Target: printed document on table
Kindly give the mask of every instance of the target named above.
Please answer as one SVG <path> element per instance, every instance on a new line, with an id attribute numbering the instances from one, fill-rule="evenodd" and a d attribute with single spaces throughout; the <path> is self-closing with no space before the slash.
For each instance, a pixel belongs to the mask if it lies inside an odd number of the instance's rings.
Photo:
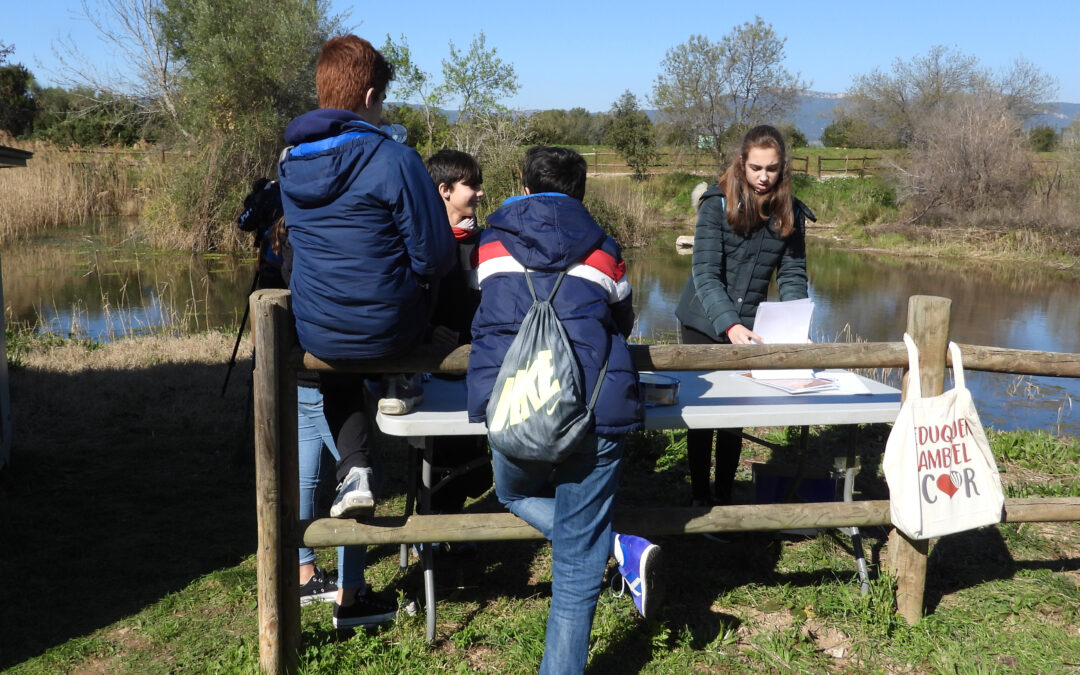
<path id="1" fill-rule="evenodd" d="M 810 298 L 785 302 L 764 302 L 759 305 L 754 324 L 754 332 L 761 336 L 765 344 L 805 344 L 809 337 L 814 304 Z M 764 370 L 756 369 L 751 371 L 752 377 L 756 379 L 776 379 L 813 378 L 812 369 Z"/>

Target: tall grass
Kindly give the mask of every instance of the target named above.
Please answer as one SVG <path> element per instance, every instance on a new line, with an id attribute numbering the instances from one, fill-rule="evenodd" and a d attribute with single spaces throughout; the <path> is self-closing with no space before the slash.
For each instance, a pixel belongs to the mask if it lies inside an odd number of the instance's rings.
<path id="1" fill-rule="evenodd" d="M 57 228 L 82 224 L 100 216 L 131 215 L 138 212 L 148 177 L 160 173 L 160 166 L 155 166 L 153 160 L 130 154 L 81 152 L 61 149 L 51 144 L 37 142 L 13 144 L 34 154 L 25 167 L 0 170 L 0 244 L 15 241 Z"/>
<path id="2" fill-rule="evenodd" d="M 699 176 L 683 173 L 650 176 L 642 182 L 627 176 L 590 177 L 587 186 L 585 204 L 599 224 L 624 247 L 634 247 L 646 245 L 655 238 L 658 233 L 675 225 L 682 225 L 692 218 L 693 211 L 690 205 L 690 192 L 695 184 L 703 179 Z"/>

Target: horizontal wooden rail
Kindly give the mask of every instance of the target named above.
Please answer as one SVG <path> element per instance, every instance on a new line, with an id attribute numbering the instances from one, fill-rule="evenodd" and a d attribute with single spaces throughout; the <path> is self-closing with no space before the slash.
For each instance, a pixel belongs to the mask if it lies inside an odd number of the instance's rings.
<path id="1" fill-rule="evenodd" d="M 871 501 L 719 506 L 711 508 L 662 508 L 618 509 L 615 515 L 615 526 L 618 531 L 642 535 L 674 535 L 716 532 L 767 531 L 793 529 L 827 529 L 853 526 L 862 527 L 891 525 L 888 500 Z M 300 541 L 292 542 L 294 546 L 376 545 L 442 541 L 448 542 L 471 541 L 536 540 L 544 538 L 538 531 L 513 514 L 506 512 L 376 517 L 362 522 L 327 518 L 300 522 Z M 1006 499 L 1003 523 L 1080 521 L 1080 498 L 1064 498 Z"/>
<path id="2" fill-rule="evenodd" d="M 635 344 L 630 347 L 636 366 L 642 370 L 737 370 L 755 368 L 901 368 L 908 366 L 907 352 L 902 342 L 867 342 L 863 343 L 830 343 L 770 345 L 683 345 L 679 344 L 645 345 Z M 454 347 L 425 345 L 406 355 L 374 361 L 323 361 L 297 348 L 292 354 L 294 365 L 313 371 L 462 373 L 467 369 L 470 346 Z M 1080 354 L 1060 353 L 968 345 L 960 345 L 966 370 L 1060 377 L 1080 377 Z"/>

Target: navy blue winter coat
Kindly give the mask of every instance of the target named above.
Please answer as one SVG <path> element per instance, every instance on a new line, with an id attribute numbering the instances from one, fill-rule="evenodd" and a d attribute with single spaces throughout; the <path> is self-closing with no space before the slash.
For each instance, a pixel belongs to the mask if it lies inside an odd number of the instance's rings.
<path id="1" fill-rule="evenodd" d="M 288 145 L 278 168 L 287 230 L 295 254 L 290 285 L 299 343 L 307 351 L 322 359 L 384 357 L 410 350 L 419 343 L 427 323 L 432 297 L 432 286 L 454 264 L 456 247 L 442 202 L 418 154 L 345 109 L 317 109 L 291 121 L 284 136 Z"/>
<path id="2" fill-rule="evenodd" d="M 467 375 L 469 421 L 485 422 L 487 405 L 505 355 L 532 301 L 523 272 L 528 267 L 538 297 L 547 298 L 560 270 L 568 270 L 552 304 L 566 330 L 584 375 L 584 395 L 591 396 L 605 358 L 610 354 L 608 368 L 594 411 L 597 434 L 621 434 L 641 428 L 644 414 L 638 387 L 638 377 L 625 340 L 634 324 L 631 291 L 618 245 L 596 224 L 581 201 L 555 192 L 509 199 L 487 219 L 488 228 L 481 234 L 477 271 L 482 297 L 472 325 L 473 340 Z"/>

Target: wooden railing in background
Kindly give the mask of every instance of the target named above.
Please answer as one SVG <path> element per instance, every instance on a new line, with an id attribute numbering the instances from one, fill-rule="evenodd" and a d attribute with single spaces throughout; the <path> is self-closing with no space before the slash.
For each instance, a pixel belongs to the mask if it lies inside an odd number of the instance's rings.
<path id="1" fill-rule="evenodd" d="M 425 347 L 402 357 L 375 362 L 323 361 L 303 352 L 297 345 L 288 290 L 262 290 L 252 295 L 250 303 L 256 346 L 254 388 L 258 539 L 257 559 L 260 666 L 266 673 L 297 672 L 300 643 L 300 619 L 297 573 L 299 545 L 315 546 L 541 538 L 541 534 L 509 513 L 377 517 L 363 522 L 335 519 L 299 522 L 296 370 L 301 369 L 358 372 L 465 372 L 469 348 Z M 617 512 L 618 529 L 639 534 L 677 534 L 890 525 L 887 500 L 841 503 L 745 505 L 704 508 L 659 508 Z M 633 345 L 636 366 L 643 370 L 729 370 L 759 368 L 907 368 L 907 355 L 903 342 L 788 345 Z M 951 300 L 917 295 L 909 300 L 907 330 L 919 346 L 922 390 L 928 397 L 944 390 Z M 961 345 L 965 367 L 970 370 L 1080 378 L 1080 355 Z M 894 530 L 890 535 L 887 564 L 895 576 L 898 613 L 911 624 L 922 618 L 929 542 L 912 540 Z M 1001 522 L 1080 521 L 1080 498 L 1007 499 Z"/>

